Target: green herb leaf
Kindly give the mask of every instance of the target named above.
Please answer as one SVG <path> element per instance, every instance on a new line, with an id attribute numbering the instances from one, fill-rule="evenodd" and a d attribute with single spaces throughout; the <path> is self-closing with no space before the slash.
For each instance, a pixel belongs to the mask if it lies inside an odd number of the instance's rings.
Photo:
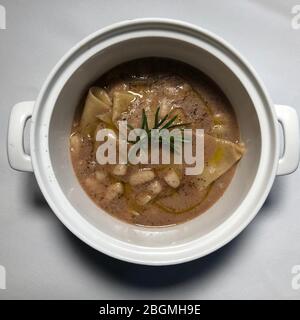
<path id="1" fill-rule="evenodd" d="M 147 134 L 146 136 L 142 138 L 142 140 L 146 138 L 149 139 L 151 138 L 151 130 L 154 129 L 159 129 L 159 131 L 163 129 L 170 129 L 178 127 L 179 129 L 183 131 L 183 127 L 192 124 L 190 123 L 173 124 L 174 122 L 178 117 L 178 115 L 173 116 L 168 122 L 167 120 L 169 116 L 169 114 L 165 115 L 160 121 L 159 119 L 159 115 L 160 107 L 158 107 L 155 113 L 155 119 L 153 128 L 149 129 L 148 119 L 144 108 L 142 111 L 142 118 L 141 129 L 145 130 Z M 181 136 L 175 139 L 173 138 L 175 137 L 170 137 L 169 141 L 162 141 L 162 137 L 159 137 L 159 140 L 161 143 L 168 144 L 170 148 L 173 152 L 177 152 L 175 146 L 175 141 L 177 142 L 183 143 L 188 141 Z M 131 143 L 136 143 L 141 140 L 140 137 L 137 137 L 136 141 L 127 141 Z M 128 127 L 133 130 L 134 128 L 130 125 L 128 123 Z"/>
<path id="2" fill-rule="evenodd" d="M 175 115 L 172 119 L 167 122 L 161 129 L 168 129 L 176 119 L 177 119 L 178 115 Z"/>
<path id="3" fill-rule="evenodd" d="M 155 114 L 155 123 L 154 128 L 157 128 L 159 121 L 159 115 L 160 107 L 158 107 Z"/>
<path id="4" fill-rule="evenodd" d="M 168 117 L 169 115 L 168 114 L 166 115 L 160 120 L 155 128 L 156 129 L 160 127 L 165 121 Z"/>
<path id="5" fill-rule="evenodd" d="M 149 133 L 149 129 L 147 116 L 145 110 L 146 109 L 143 109 L 142 114 L 142 129 L 146 130 L 147 133 Z"/>
<path id="6" fill-rule="evenodd" d="M 179 124 L 175 124 L 168 127 L 168 129 L 177 128 L 178 127 L 187 126 L 191 124 L 192 123 L 181 123 Z"/>

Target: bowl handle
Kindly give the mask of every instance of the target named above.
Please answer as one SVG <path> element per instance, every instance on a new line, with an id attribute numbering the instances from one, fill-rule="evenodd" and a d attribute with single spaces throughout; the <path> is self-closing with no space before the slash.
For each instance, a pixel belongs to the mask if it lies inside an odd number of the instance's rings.
<path id="1" fill-rule="evenodd" d="M 24 131 L 27 120 L 32 117 L 33 110 L 35 101 L 24 101 L 26 102 L 21 102 L 15 105 L 12 109 L 10 116 L 8 130 L 8 146 L 7 144 L 8 159 L 11 167 L 16 170 L 32 172 L 33 170 L 30 155 L 26 154 L 24 148 L 23 139 L 24 135 Z"/>
<path id="2" fill-rule="evenodd" d="M 289 174 L 293 172 L 297 169 L 299 162 L 300 148 L 299 129 L 299 125 L 298 116 L 296 110 L 288 106 L 284 105 L 275 105 L 275 108 L 278 120 L 282 126 L 284 143 L 283 149 L 283 153 L 280 159 L 278 164 L 277 175 L 285 175 Z"/>

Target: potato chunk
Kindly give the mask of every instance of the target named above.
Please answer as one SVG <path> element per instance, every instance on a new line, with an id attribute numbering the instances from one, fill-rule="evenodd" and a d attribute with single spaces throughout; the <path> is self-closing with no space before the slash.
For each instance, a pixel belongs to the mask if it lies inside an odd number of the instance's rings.
<path id="1" fill-rule="evenodd" d="M 133 186 L 135 186 L 146 183 L 154 179 L 155 175 L 155 173 L 151 170 L 139 170 L 139 171 L 131 175 L 129 179 L 129 183 Z"/>
<path id="2" fill-rule="evenodd" d="M 174 169 L 172 168 L 169 168 L 164 176 L 164 179 L 167 184 L 171 187 L 174 188 L 178 188 L 180 184 L 180 179 L 178 175 Z"/>

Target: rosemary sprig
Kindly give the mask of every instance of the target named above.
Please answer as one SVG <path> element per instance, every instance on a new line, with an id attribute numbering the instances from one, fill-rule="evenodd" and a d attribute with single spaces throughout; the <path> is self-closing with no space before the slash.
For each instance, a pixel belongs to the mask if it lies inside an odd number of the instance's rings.
<path id="1" fill-rule="evenodd" d="M 175 115 L 172 119 L 167 122 L 161 129 L 169 129 L 172 124 L 173 124 L 176 119 L 177 119 L 178 115 Z"/>
<path id="2" fill-rule="evenodd" d="M 192 123 L 182 123 L 178 124 L 175 124 L 168 127 L 168 129 L 171 129 L 184 126 L 190 125 Z"/>
<path id="3" fill-rule="evenodd" d="M 142 111 L 142 116 L 141 129 L 145 130 L 147 134 L 147 138 L 150 139 L 151 137 L 151 130 L 156 129 L 160 131 L 164 129 L 168 129 L 169 130 L 175 128 L 181 128 L 181 130 L 186 126 L 190 125 L 192 123 L 182 123 L 174 124 L 174 123 L 178 117 L 178 115 L 176 115 L 169 120 L 168 119 L 170 115 L 171 114 L 166 114 L 163 118 L 159 120 L 159 115 L 160 107 L 158 107 L 155 113 L 154 126 L 150 130 L 148 119 L 144 108 Z M 170 141 L 168 141 L 168 143 L 172 151 L 175 151 L 175 144 L 174 137 L 170 137 Z M 129 141 L 128 139 L 128 142 L 133 143 L 137 143 L 140 139 L 140 137 L 137 137 L 136 141 Z M 179 141 L 182 143 L 186 141 L 181 135 Z M 135 129 L 130 125 L 128 123 L 128 127 L 132 130 Z M 162 137 L 160 137 L 159 140 L 162 144 L 163 140 Z"/>
<path id="4" fill-rule="evenodd" d="M 159 123 L 159 115 L 160 107 L 158 107 L 155 114 L 155 121 L 154 128 L 157 128 Z"/>
<path id="5" fill-rule="evenodd" d="M 145 130 L 146 130 L 147 134 L 149 134 L 149 132 L 148 119 L 145 111 L 143 108 L 142 115 L 142 124 L 141 128 Z"/>

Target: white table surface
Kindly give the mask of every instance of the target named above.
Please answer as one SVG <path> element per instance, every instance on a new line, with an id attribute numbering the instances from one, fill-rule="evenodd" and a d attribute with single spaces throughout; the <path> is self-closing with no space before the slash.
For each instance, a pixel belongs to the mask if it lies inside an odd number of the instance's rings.
<path id="1" fill-rule="evenodd" d="M 68 299 L 161 299 L 165 298 L 218 299 L 265 299 L 269 298 L 300 299 L 300 290 L 292 290 L 292 266 L 300 264 L 300 171 L 285 177 L 277 178 L 268 199 L 256 218 L 241 235 L 225 247 L 206 257 L 187 264 L 169 267 L 149 267 L 130 264 L 115 260 L 93 250 L 72 235 L 59 221 L 46 203 L 32 174 L 16 172 L 10 169 L 7 161 L 6 150 L 7 123 L 12 106 L 19 101 L 35 99 L 45 78 L 58 59 L 71 47 L 93 31 L 117 21 L 140 17 L 166 17 L 184 20 L 206 28 L 224 38 L 240 51 L 257 70 L 275 102 L 293 106 L 300 113 L 300 30 L 293 30 L 291 26 L 291 9 L 298 1 L 275 0 L 253 1 L 232 0 L 228 1 L 184 1 L 174 0 L 130 1 L 102 0 L 82 1 L 60 0 L 45 1 L 31 0 L 0 0 L 6 9 L 7 30 L 0 30 L 0 139 L 1 143 L 0 162 L 0 264 L 6 268 L 7 278 L 7 290 L 0 290 L 0 299 Z"/>

